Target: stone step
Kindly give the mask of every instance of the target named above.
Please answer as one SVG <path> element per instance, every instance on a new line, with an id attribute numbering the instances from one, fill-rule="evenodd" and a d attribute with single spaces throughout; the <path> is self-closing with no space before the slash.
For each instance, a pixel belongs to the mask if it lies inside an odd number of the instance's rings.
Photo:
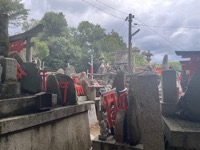
<path id="1" fill-rule="evenodd" d="M 27 114 L 33 113 L 38 111 L 37 110 L 36 96 L 35 95 L 33 96 L 25 96 L 16 98 L 2 99 L 0 101 L 0 118 L 8 117 L 13 116 Z"/>
<path id="2" fill-rule="evenodd" d="M 106 141 L 99 140 L 97 136 L 93 141 L 92 139 L 92 146 L 94 150 L 143 150 L 143 145 L 141 144 L 135 145 L 137 146 L 132 146 L 122 143 L 116 143 L 116 142 L 111 135 Z"/>

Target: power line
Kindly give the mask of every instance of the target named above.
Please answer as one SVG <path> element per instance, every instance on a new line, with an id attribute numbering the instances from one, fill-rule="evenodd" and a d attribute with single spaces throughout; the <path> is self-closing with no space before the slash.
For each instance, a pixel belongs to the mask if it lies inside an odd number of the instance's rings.
<path id="1" fill-rule="evenodd" d="M 187 26 L 189 27 L 181 26 L 161 26 L 153 25 L 149 25 L 139 24 L 142 26 L 148 26 L 154 28 L 180 28 L 193 29 L 200 29 L 200 27 L 193 27 Z"/>
<path id="2" fill-rule="evenodd" d="M 112 9 L 121 13 L 125 15 L 129 15 L 128 14 L 117 9 L 113 7 L 111 7 L 111 6 L 99 1 L 100 0 L 96 0 L 97 2 Z"/>
<path id="3" fill-rule="evenodd" d="M 126 21 L 127 20 L 124 20 L 120 27 L 117 29 L 117 32 L 119 32 Z"/>
<path id="4" fill-rule="evenodd" d="M 177 48 L 179 49 L 177 50 L 183 50 L 180 48 L 176 45 L 167 39 L 163 36 L 161 35 L 150 27 L 143 22 L 137 18 L 134 18 L 143 24 L 145 26 L 155 33 L 169 43 Z"/>
<path id="5" fill-rule="evenodd" d="M 97 7 L 94 5 L 88 2 L 89 1 L 82 0 L 82 1 L 95 8 L 111 16 L 119 19 L 124 20 L 124 18 L 121 18 L 112 14 L 111 14 L 106 11 L 105 11 L 102 9 L 98 7 Z"/>

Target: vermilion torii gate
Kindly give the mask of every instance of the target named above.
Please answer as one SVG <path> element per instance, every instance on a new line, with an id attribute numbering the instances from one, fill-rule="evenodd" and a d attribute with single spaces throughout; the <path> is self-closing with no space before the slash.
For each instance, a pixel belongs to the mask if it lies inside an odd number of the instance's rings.
<path id="1" fill-rule="evenodd" d="M 189 60 L 185 61 L 180 61 L 180 62 L 182 65 L 182 70 L 187 71 L 189 71 L 189 80 L 190 80 L 197 69 L 199 66 L 200 68 L 200 51 L 175 51 L 176 55 L 181 56 L 183 57 L 181 58 L 189 58 Z"/>

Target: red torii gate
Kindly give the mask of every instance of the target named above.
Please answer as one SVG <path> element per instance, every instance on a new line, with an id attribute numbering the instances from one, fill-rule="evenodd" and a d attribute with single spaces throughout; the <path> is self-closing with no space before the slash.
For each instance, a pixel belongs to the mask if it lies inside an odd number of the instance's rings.
<path id="1" fill-rule="evenodd" d="M 176 55 L 181 56 L 183 57 L 181 58 L 189 58 L 189 60 L 185 61 L 180 61 L 180 62 L 182 65 L 182 70 L 186 71 L 187 69 L 189 72 L 189 81 L 193 75 L 198 67 L 200 67 L 200 51 L 175 51 Z"/>
<path id="2" fill-rule="evenodd" d="M 38 25 L 31 29 L 23 33 L 17 34 L 18 35 L 13 35 L 9 37 L 10 44 L 10 48 L 9 52 L 18 51 L 16 52 L 21 53 L 24 48 L 26 49 L 26 61 L 28 62 L 32 62 L 32 57 L 31 46 L 32 48 L 34 44 L 31 40 L 31 38 L 36 36 L 37 34 L 43 30 L 44 26 L 45 25 L 39 24 Z"/>

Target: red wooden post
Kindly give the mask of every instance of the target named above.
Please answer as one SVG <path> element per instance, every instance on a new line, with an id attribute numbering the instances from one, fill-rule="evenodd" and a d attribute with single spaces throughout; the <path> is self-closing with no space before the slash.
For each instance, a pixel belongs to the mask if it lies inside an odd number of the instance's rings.
<path id="1" fill-rule="evenodd" d="M 123 110 L 127 111 L 128 104 L 127 101 L 127 91 L 123 91 L 125 92 L 119 94 L 118 97 L 118 105 L 119 109 L 123 109 Z"/>
<path id="2" fill-rule="evenodd" d="M 64 104 L 66 104 L 67 100 L 66 95 L 67 97 L 67 92 L 68 84 L 70 83 L 66 82 L 59 82 L 59 87 L 63 89 L 64 90 L 63 103 Z"/>
<path id="3" fill-rule="evenodd" d="M 43 80 L 43 91 L 46 92 L 46 80 L 47 74 L 47 70 L 40 70 L 41 75 Z"/>

